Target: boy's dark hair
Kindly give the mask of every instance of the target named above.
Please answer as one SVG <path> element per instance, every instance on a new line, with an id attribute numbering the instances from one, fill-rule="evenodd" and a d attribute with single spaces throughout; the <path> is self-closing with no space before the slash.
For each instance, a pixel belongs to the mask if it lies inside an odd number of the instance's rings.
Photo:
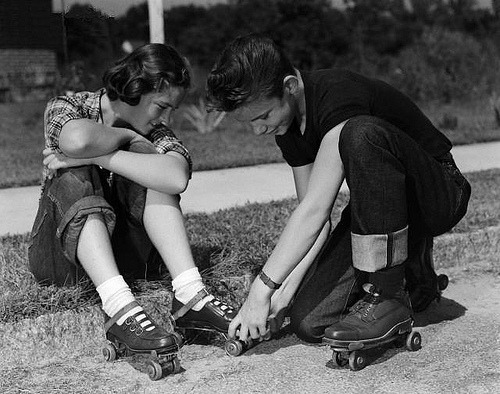
<path id="1" fill-rule="evenodd" d="M 282 50 L 272 39 L 259 34 L 252 34 L 238 37 L 223 50 L 207 78 L 207 100 L 209 108 L 228 112 L 232 111 L 246 103 L 259 98 L 282 97 L 283 93 L 283 80 L 288 75 L 295 75 L 295 71 L 291 63 Z"/>
<path id="2" fill-rule="evenodd" d="M 142 95 L 152 92 L 162 90 L 165 80 L 172 85 L 184 88 L 189 88 L 191 79 L 187 63 L 173 47 L 162 44 L 155 43 L 143 45 L 122 59 L 115 63 L 116 64 L 104 73 L 103 80 L 109 99 L 113 101 L 118 99 L 130 105 L 134 106 L 138 104 Z"/>

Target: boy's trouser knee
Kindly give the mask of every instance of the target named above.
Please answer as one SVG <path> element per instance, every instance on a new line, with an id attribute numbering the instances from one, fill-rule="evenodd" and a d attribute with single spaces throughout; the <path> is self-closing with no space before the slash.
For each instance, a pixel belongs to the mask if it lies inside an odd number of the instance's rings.
<path id="1" fill-rule="evenodd" d="M 435 236 L 447 231 L 455 225 L 465 213 L 470 193 L 470 186 L 455 165 L 451 153 L 446 153 L 439 157 L 433 157 L 408 135 L 388 122 L 372 116 L 359 116 L 351 119 L 346 123 L 340 135 L 339 146 L 340 155 L 345 168 L 346 180 L 350 190 L 350 202 L 352 213 L 352 230 L 353 264 L 358 269 L 370 272 L 400 264 L 408 257 L 408 229 L 417 228 L 424 234 Z"/>
<path id="2" fill-rule="evenodd" d="M 62 285 L 75 283 L 83 273 L 77 259 L 77 250 L 80 234 L 89 215 L 100 214 L 110 234 L 112 233 L 115 223 L 115 215 L 112 208 L 105 198 L 105 186 L 104 174 L 95 166 L 84 166 L 68 169 L 60 170 L 58 176 L 46 182 L 32 230 L 29 251 L 29 260 L 30 268 L 38 281 Z"/>
<path id="3" fill-rule="evenodd" d="M 350 210 L 348 205 L 342 214 L 342 218 L 325 243 L 306 275 L 298 291 L 289 311 L 291 328 L 300 338 L 309 342 L 320 342 L 324 334 L 324 329 L 339 320 L 345 310 L 357 300 L 362 282 L 358 277 L 359 273 L 353 269 L 351 255 L 350 218 Z"/>

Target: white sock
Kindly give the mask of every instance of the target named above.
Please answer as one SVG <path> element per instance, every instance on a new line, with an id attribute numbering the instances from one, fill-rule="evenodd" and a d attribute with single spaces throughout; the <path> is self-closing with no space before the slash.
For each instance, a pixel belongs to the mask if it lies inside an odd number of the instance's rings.
<path id="1" fill-rule="evenodd" d="M 194 267 L 183 272 L 172 280 L 172 286 L 177 300 L 186 305 L 201 289 L 205 288 L 202 279 L 197 267 Z M 215 298 L 211 295 L 208 295 L 194 305 L 191 309 L 198 311 L 202 309 L 205 304 Z"/>
<path id="2" fill-rule="evenodd" d="M 101 299 L 104 312 L 111 318 L 121 309 L 135 300 L 135 299 L 128 285 L 120 274 L 107 280 L 97 287 L 96 289 Z M 117 320 L 117 325 L 122 325 L 127 318 L 143 310 L 143 307 L 137 306 L 126 313 Z M 151 323 L 147 318 L 145 321 L 140 323 L 143 327 Z M 136 318 L 140 321 L 143 320 L 146 316 L 141 314 Z M 154 325 L 147 328 L 147 331 L 154 329 Z"/>

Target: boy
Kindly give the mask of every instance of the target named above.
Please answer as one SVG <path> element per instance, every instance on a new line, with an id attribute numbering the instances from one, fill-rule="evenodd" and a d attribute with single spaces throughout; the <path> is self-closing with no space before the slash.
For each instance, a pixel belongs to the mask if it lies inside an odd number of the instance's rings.
<path id="1" fill-rule="evenodd" d="M 249 35 L 235 40 L 223 51 L 208 77 L 208 97 L 211 107 L 231 113 L 237 120 L 250 123 L 256 135 L 274 135 L 286 161 L 292 167 L 299 204 L 292 214 L 274 250 L 250 289 L 248 297 L 230 326 L 229 333 L 234 337 L 239 329 L 239 339 L 264 337 L 271 326 L 288 309 L 292 328 L 300 338 L 313 342 L 321 341 L 323 337 L 338 341 L 363 341 L 381 337 L 412 321 L 412 308 L 405 285 L 405 270 L 426 268 L 436 277 L 430 265 L 433 237 L 451 229 L 465 214 L 471 187 L 457 168 L 450 153 L 451 143 L 429 120 L 409 98 L 385 83 L 344 70 L 336 69 L 305 72 L 295 69 L 279 47 L 271 39 L 258 35 Z M 329 216 L 344 178 L 350 190 L 350 201 L 334 231 L 330 234 Z M 417 285 L 413 292 L 421 310 L 435 297 L 436 285 L 430 295 Z M 358 297 L 362 286 L 366 293 L 350 310 L 346 316 L 341 315 Z"/>

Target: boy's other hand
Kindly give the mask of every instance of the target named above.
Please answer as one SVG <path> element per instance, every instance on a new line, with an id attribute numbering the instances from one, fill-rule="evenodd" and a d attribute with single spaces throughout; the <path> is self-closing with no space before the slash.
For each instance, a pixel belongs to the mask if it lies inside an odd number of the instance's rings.
<path id="1" fill-rule="evenodd" d="M 241 340 L 246 342 L 249 337 L 255 340 L 262 340 L 268 336 L 268 320 L 270 309 L 270 300 L 272 292 L 258 277 L 253 283 L 248 296 L 246 300 L 240 309 L 238 314 L 232 321 L 229 327 L 228 334 L 231 339 L 237 337 Z"/>

